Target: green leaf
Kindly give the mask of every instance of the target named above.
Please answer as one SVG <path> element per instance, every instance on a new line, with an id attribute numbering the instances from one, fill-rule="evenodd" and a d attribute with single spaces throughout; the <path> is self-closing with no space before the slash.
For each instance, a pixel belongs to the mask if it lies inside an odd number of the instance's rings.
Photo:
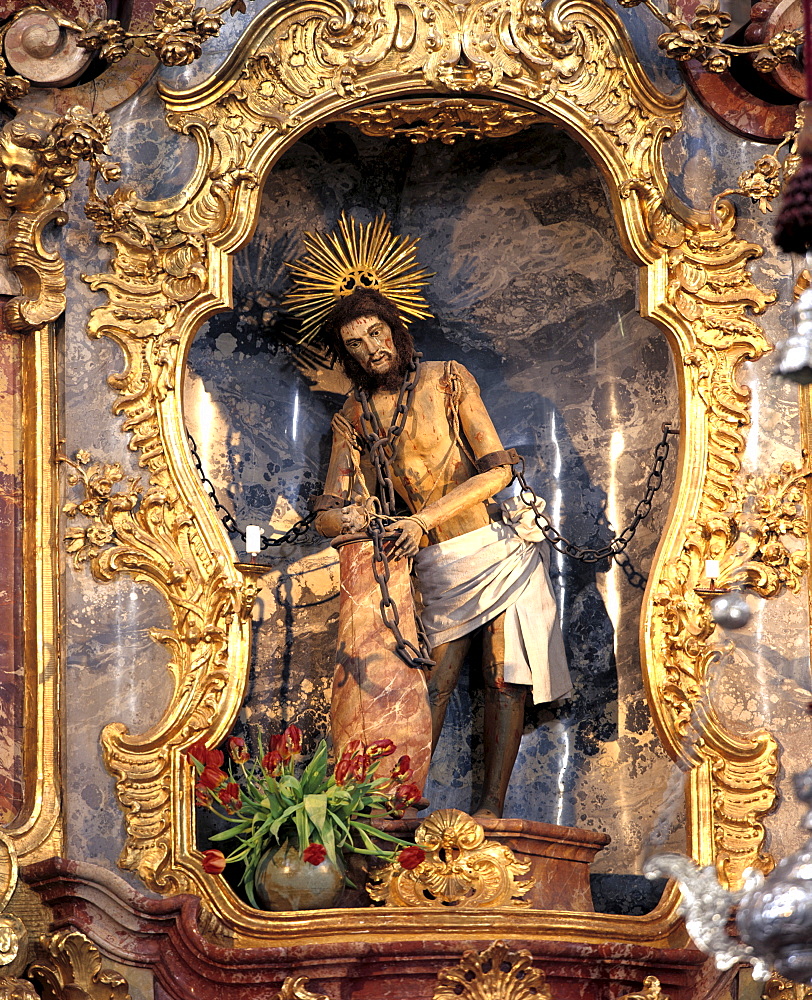
<path id="1" fill-rule="evenodd" d="M 246 820 L 246 821 L 228 830 L 222 831 L 214 834 L 209 837 L 209 840 L 217 842 L 224 841 L 240 835 L 250 828 L 252 824 L 250 820 Z"/>
<path id="2" fill-rule="evenodd" d="M 274 820 L 269 827 L 268 832 L 271 837 L 277 837 L 282 825 L 298 811 L 301 811 L 303 804 L 298 804 L 289 807 Z"/>
<path id="3" fill-rule="evenodd" d="M 309 818 L 319 833 L 322 835 L 327 816 L 327 796 L 324 792 L 319 794 L 311 794 L 305 795 L 303 804 Z"/>
<path id="4" fill-rule="evenodd" d="M 322 740 L 319 745 L 313 757 L 303 770 L 301 777 L 302 789 L 305 794 L 314 793 L 322 791 L 325 781 L 328 754 L 326 741 Z"/>

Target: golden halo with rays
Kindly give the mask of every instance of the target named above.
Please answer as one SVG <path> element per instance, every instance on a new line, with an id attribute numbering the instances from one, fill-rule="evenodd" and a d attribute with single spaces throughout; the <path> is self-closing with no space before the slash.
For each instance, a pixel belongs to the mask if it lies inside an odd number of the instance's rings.
<path id="1" fill-rule="evenodd" d="M 303 235 L 305 252 L 297 261 L 286 263 L 293 275 L 293 289 L 282 299 L 282 305 L 302 320 L 301 344 L 313 339 L 338 299 L 350 295 L 357 287 L 377 290 L 396 305 L 405 323 L 417 318 L 427 318 L 431 316 L 421 290 L 433 274 L 421 267 L 416 258 L 416 250 L 419 239 L 393 235 L 385 213 L 364 226 L 342 212 L 337 231 L 326 235 L 308 232 Z"/>

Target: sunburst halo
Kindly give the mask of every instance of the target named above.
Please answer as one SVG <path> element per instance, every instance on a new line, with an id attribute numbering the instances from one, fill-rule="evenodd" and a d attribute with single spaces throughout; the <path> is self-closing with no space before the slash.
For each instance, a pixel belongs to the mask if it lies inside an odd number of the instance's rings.
<path id="1" fill-rule="evenodd" d="M 286 264 L 293 274 L 293 287 L 281 303 L 302 321 L 300 343 L 306 343 L 314 338 L 338 299 L 349 295 L 357 288 L 370 288 L 379 292 L 395 304 L 405 322 L 432 316 L 421 292 L 433 275 L 421 267 L 416 258 L 416 250 L 419 239 L 393 235 L 385 213 L 364 226 L 342 212 L 337 231 L 326 235 L 308 232 L 303 235 L 305 252 L 298 260 Z"/>

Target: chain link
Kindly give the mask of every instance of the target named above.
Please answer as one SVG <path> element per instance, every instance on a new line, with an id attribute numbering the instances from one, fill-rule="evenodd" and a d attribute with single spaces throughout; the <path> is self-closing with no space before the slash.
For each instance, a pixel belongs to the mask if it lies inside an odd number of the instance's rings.
<path id="1" fill-rule="evenodd" d="M 383 515 L 394 516 L 396 507 L 396 498 L 391 475 L 391 460 L 394 454 L 396 440 L 402 432 L 411 407 L 418 376 L 421 353 L 414 352 L 404 376 L 389 428 L 385 432 L 377 412 L 370 404 L 368 395 L 363 389 L 356 389 L 355 396 L 362 408 L 362 423 L 360 435 L 366 447 L 375 470 Z M 383 622 L 395 638 L 395 652 L 409 667 L 426 668 L 435 665 L 430 655 L 430 648 L 419 617 L 415 612 L 419 648 L 404 637 L 401 631 L 399 610 L 389 591 L 388 584 L 390 578 L 389 559 L 384 547 L 385 529 L 383 521 L 373 516 L 367 529 L 373 544 L 373 572 L 381 593 L 380 609 Z"/>
<path id="2" fill-rule="evenodd" d="M 524 459 L 514 469 L 514 475 L 521 487 L 519 497 L 534 511 L 534 520 L 549 542 L 557 551 L 588 564 L 594 564 L 608 558 L 614 558 L 626 574 L 631 584 L 637 587 L 644 578 L 631 568 L 631 564 L 625 550 L 634 536 L 638 526 L 651 513 L 653 498 L 663 483 L 663 470 L 670 450 L 669 436 L 679 434 L 679 429 L 672 429 L 670 423 L 664 423 L 662 439 L 655 448 L 653 465 L 647 481 L 646 493 L 636 506 L 632 519 L 625 529 L 608 544 L 596 549 L 579 546 L 567 539 L 548 522 L 536 504 L 536 495 L 527 483 L 524 473 Z M 634 581 L 637 576 L 641 581 Z"/>
<path id="3" fill-rule="evenodd" d="M 372 518 L 367 529 L 373 544 L 373 560 L 372 569 L 381 594 L 379 606 L 383 622 L 392 633 L 396 645 L 395 652 L 407 666 L 417 668 L 429 668 L 434 665 L 419 618 L 415 613 L 418 636 L 419 648 L 403 636 L 400 626 L 400 615 L 396 603 L 390 594 L 388 585 L 390 577 L 389 560 L 384 548 L 385 530 L 383 522 L 378 518 Z"/>
<path id="4" fill-rule="evenodd" d="M 356 387 L 355 394 L 356 400 L 361 404 L 363 418 L 360 436 L 366 446 L 375 471 L 380 493 L 381 509 L 384 514 L 394 515 L 396 506 L 396 498 L 391 476 L 391 460 L 394 454 L 396 441 L 404 429 L 406 418 L 411 408 L 415 388 L 417 383 L 419 363 L 422 356 L 419 352 L 414 352 L 405 373 L 390 426 L 385 432 L 377 412 L 371 407 L 368 395 L 365 390 Z"/>
<path id="5" fill-rule="evenodd" d="M 193 436 L 187 431 L 187 435 L 193 460 L 201 482 L 212 501 L 216 510 L 221 514 L 221 521 L 229 533 L 238 535 L 245 543 L 247 534 L 240 530 L 236 521 L 231 513 L 220 501 L 215 487 L 204 471 L 201 459 Z M 271 538 L 263 535 L 260 539 L 261 548 L 277 547 L 286 544 L 292 544 L 307 533 L 311 524 L 315 518 L 318 512 L 312 512 L 295 524 L 282 535 L 276 538 Z"/>

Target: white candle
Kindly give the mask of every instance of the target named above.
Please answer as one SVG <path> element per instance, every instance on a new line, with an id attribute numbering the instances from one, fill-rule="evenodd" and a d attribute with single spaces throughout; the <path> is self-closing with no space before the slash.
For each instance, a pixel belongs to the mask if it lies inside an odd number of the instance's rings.
<path id="1" fill-rule="evenodd" d="M 720 564 L 719 560 L 706 559 L 705 564 L 705 574 L 707 578 L 714 580 L 720 575 Z"/>
<path id="2" fill-rule="evenodd" d="M 264 530 L 258 525 L 246 525 L 246 551 L 248 554 L 255 555 L 261 551 L 261 536 Z"/>

